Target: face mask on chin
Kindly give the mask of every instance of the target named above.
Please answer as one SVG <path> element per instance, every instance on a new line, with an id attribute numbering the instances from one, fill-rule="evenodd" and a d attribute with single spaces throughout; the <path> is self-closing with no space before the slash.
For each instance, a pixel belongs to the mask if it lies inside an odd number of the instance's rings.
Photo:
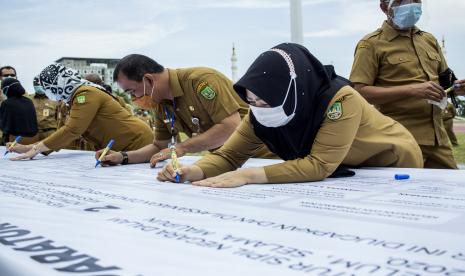
<path id="1" fill-rule="evenodd" d="M 282 104 L 276 107 L 258 107 L 250 105 L 251 112 L 252 112 L 258 122 L 262 125 L 266 127 L 272 127 L 274 128 L 283 126 L 290 122 L 294 118 L 296 110 L 297 104 L 297 98 L 296 77 L 295 73 L 291 73 L 291 78 L 285 98 Z M 294 108 L 293 112 L 289 115 L 285 114 L 284 106 L 289 95 L 292 84 L 294 84 L 294 89 L 295 101 Z"/>

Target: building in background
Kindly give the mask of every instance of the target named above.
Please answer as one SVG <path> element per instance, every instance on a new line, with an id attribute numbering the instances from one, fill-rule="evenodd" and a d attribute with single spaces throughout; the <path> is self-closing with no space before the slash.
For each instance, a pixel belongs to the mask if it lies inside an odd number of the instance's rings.
<path id="1" fill-rule="evenodd" d="M 77 70 L 80 75 L 84 77 L 86 74 L 95 73 L 100 75 L 105 83 L 111 86 L 114 90 L 117 86 L 113 81 L 113 73 L 116 66 L 120 59 L 94 58 L 67 57 L 63 57 L 55 61 L 76 70 Z"/>

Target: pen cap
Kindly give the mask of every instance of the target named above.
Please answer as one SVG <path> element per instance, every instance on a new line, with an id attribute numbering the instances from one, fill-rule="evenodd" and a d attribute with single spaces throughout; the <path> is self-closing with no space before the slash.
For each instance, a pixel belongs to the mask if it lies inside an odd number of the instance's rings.
<path id="1" fill-rule="evenodd" d="M 407 174 L 395 174 L 394 178 L 396 179 L 394 180 L 405 180 L 410 178 L 411 177 Z"/>
<path id="2" fill-rule="evenodd" d="M 115 141 L 113 140 L 115 139 L 111 139 L 108 144 L 107 147 L 110 148 L 112 147 Z"/>

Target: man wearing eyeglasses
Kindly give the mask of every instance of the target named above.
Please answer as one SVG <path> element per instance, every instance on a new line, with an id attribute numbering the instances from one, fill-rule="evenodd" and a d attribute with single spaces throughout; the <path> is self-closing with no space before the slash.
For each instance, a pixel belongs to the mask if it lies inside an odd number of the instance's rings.
<path id="1" fill-rule="evenodd" d="M 413 135 L 420 146 L 423 155 L 425 168 L 457 169 L 457 167 L 442 119 L 442 109 L 447 102 L 447 95 L 455 100 L 454 95 L 465 95 L 465 80 L 456 80 L 453 72 L 449 69 L 439 44 L 432 34 L 423 31 L 415 26 L 422 14 L 422 5 L 421 0 L 380 0 L 380 8 L 386 14 L 387 19 L 379 29 L 363 38 L 357 45 L 350 80 L 355 84 L 355 88 L 364 96 L 367 101 L 375 105 L 384 114 L 396 120 L 405 126 Z"/>
<path id="2" fill-rule="evenodd" d="M 150 162 L 153 168 L 157 162 L 170 158 L 169 143 L 176 142 L 176 150 L 178 157 L 191 153 L 213 150 L 223 145 L 239 124 L 248 111 L 248 106 L 234 90 L 232 82 L 225 76 L 214 69 L 203 67 L 176 69 L 165 68 L 149 57 L 141 55 L 133 54 L 123 58 L 116 67 L 113 75 L 114 79 L 122 89 L 131 94 L 134 103 L 140 108 L 146 110 L 152 110 L 155 115 L 155 138 L 154 142 L 138 150 L 129 152 L 111 152 L 105 156 L 102 163 L 112 165 L 121 164 Z M 254 156 L 269 157 L 273 156 L 265 149 Z M 190 138 L 184 141 L 179 141 L 179 133 L 185 134 Z M 96 158 L 100 156 L 101 151 L 97 151 Z"/>

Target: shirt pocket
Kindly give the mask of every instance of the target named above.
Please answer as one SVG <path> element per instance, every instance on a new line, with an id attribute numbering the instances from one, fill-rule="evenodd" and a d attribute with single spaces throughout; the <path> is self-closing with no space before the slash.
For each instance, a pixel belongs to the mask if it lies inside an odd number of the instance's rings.
<path id="1" fill-rule="evenodd" d="M 391 55 L 387 57 L 387 62 L 392 65 L 399 65 L 411 62 L 413 60 L 409 57 L 400 55 Z"/>
<path id="2" fill-rule="evenodd" d="M 438 79 L 438 75 L 439 73 L 442 60 L 439 54 L 435 52 L 427 51 L 427 57 L 425 61 L 424 62 L 425 70 L 429 76 L 429 79 L 435 81 Z"/>
<path id="3" fill-rule="evenodd" d="M 386 57 L 386 67 L 382 69 L 382 72 L 380 72 L 386 79 L 393 80 L 398 80 L 399 78 L 408 79 L 412 76 L 412 69 L 414 68 L 413 57 L 406 55 L 398 54 L 396 55 L 390 55 Z"/>

